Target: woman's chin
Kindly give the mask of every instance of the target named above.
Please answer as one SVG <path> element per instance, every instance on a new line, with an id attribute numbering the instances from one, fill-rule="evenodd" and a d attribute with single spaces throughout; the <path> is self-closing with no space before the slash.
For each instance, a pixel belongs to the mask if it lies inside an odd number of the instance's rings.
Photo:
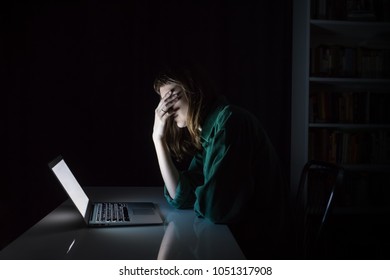
<path id="1" fill-rule="evenodd" d="M 186 122 L 176 121 L 177 127 L 182 128 L 183 128 L 187 127 L 187 123 Z"/>

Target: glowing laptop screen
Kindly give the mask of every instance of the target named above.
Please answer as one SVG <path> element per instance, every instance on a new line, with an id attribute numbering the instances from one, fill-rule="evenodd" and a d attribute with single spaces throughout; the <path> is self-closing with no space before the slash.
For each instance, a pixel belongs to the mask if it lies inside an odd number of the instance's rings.
<path id="1" fill-rule="evenodd" d="M 84 218 L 85 218 L 86 213 L 89 200 L 87 196 L 79 184 L 71 171 L 63 159 L 61 159 L 56 165 L 51 168 L 64 188 Z"/>

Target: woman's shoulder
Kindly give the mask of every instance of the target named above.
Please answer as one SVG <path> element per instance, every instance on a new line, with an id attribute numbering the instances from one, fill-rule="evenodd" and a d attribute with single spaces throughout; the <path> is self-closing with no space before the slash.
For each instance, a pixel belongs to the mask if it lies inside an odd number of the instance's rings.
<path id="1" fill-rule="evenodd" d="M 202 136 L 204 139 L 208 139 L 220 131 L 224 131 L 230 135 L 233 134 L 239 134 L 248 133 L 252 135 L 263 131 L 262 126 L 256 116 L 245 108 L 236 105 L 230 104 L 222 95 L 218 100 L 213 107 L 213 110 L 210 111 L 206 120 L 203 125 L 202 130 L 203 128 Z"/>
<path id="2" fill-rule="evenodd" d="M 242 107 L 230 104 L 227 104 L 221 108 L 215 121 L 215 125 L 216 124 L 223 127 L 229 127 L 233 126 L 234 127 L 242 125 L 249 125 L 259 127 L 261 127 L 260 123 L 256 116 L 252 113 L 246 109 Z"/>

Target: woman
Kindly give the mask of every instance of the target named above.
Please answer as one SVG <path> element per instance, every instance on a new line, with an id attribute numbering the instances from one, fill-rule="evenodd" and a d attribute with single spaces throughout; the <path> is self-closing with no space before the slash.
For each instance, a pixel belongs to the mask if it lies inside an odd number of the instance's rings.
<path id="1" fill-rule="evenodd" d="M 198 216 L 216 223 L 228 224 L 247 258 L 280 258 L 277 247 L 280 243 L 280 234 L 282 230 L 285 195 L 283 188 L 283 182 L 277 157 L 271 142 L 257 119 L 247 111 L 229 104 L 223 96 L 218 95 L 204 73 L 194 68 L 174 67 L 161 72 L 155 80 L 154 88 L 161 98 L 155 112 L 153 139 L 160 169 L 165 185 L 164 192 L 169 204 L 177 208 L 193 208 Z M 188 156 L 193 157 L 187 170 L 179 170 L 172 157 L 179 161 L 184 159 Z M 254 250 L 255 242 L 265 243 L 260 252 Z"/>

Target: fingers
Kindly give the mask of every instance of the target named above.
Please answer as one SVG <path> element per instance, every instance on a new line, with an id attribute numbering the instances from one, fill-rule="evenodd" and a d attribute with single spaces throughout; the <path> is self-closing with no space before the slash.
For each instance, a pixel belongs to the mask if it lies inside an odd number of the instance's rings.
<path id="1" fill-rule="evenodd" d="M 161 110 L 163 111 L 167 111 L 163 109 L 166 107 L 166 103 L 170 101 L 172 99 L 168 99 L 172 96 L 172 91 L 168 92 L 170 93 L 165 94 L 165 96 L 161 98 L 159 103 L 156 109 L 156 110 L 161 111 Z"/>
<path id="2" fill-rule="evenodd" d="M 173 107 L 178 100 L 179 100 L 181 96 L 180 92 L 176 92 L 170 91 L 172 92 L 167 93 L 160 101 L 156 109 L 156 113 L 160 115 L 160 117 L 166 116 L 170 116 L 175 113 L 176 110 L 173 109 Z"/>

